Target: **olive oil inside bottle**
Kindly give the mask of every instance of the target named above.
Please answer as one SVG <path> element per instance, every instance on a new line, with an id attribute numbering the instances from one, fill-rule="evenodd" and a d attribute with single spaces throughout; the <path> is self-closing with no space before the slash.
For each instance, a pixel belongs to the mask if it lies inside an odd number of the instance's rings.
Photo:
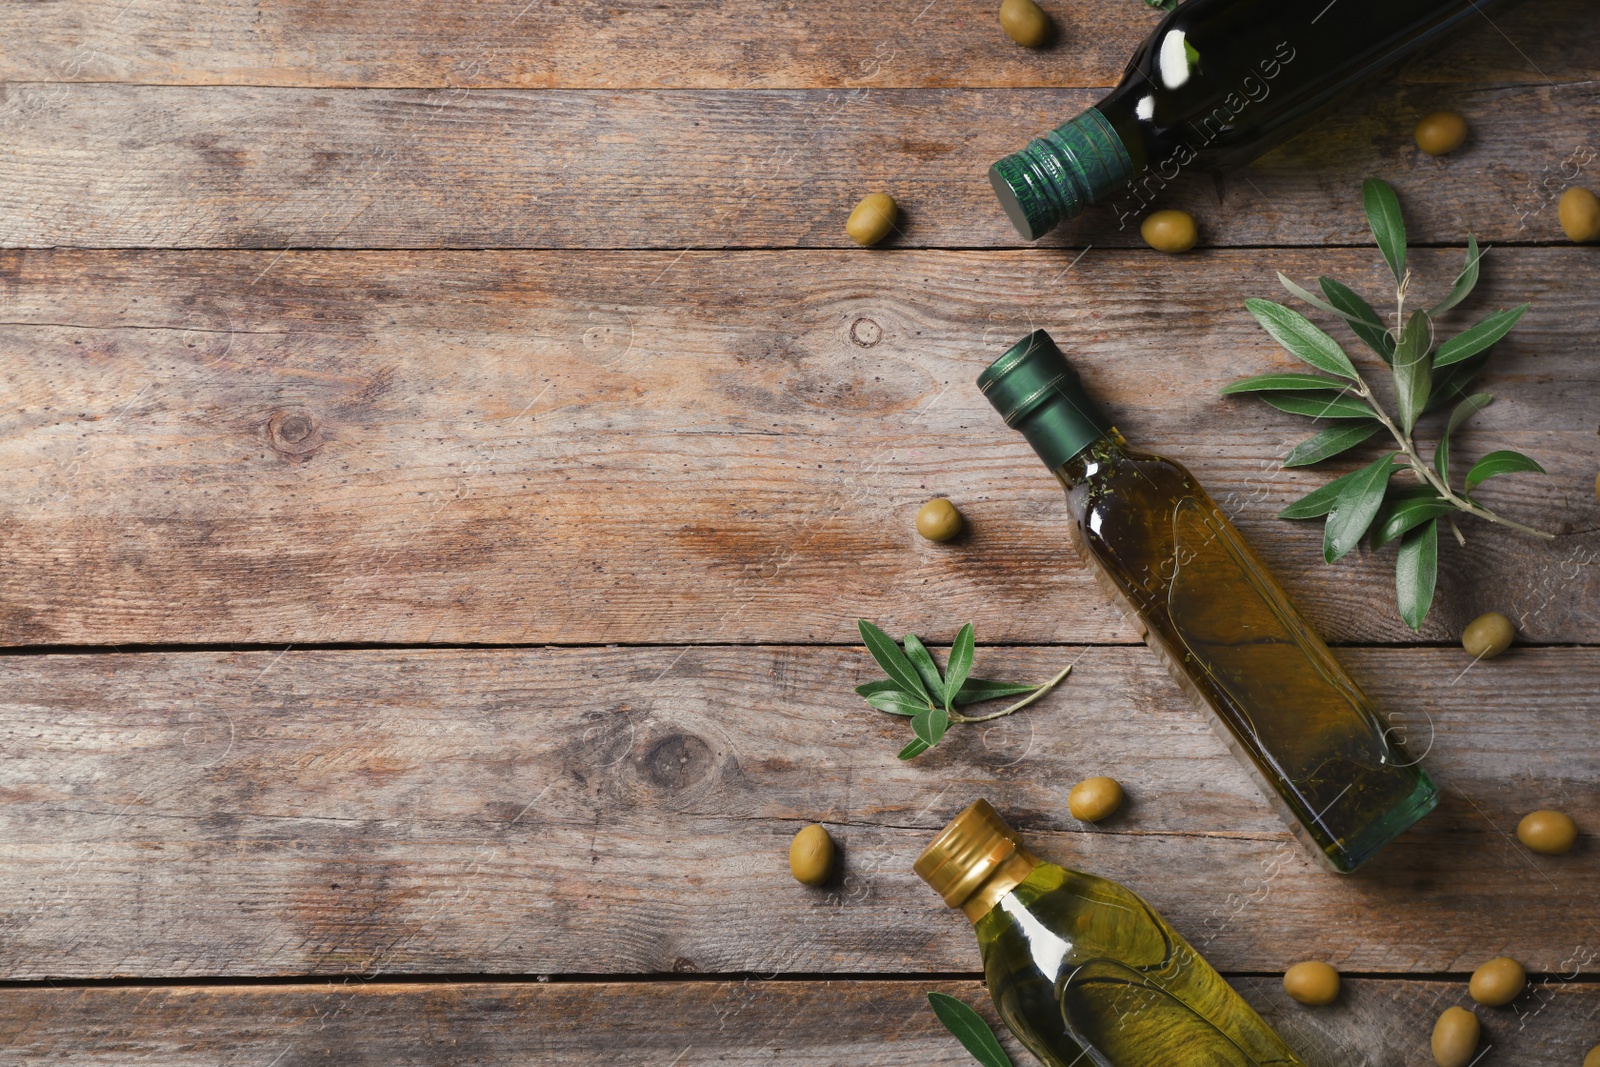
<path id="1" fill-rule="evenodd" d="M 1354 869 L 1392 837 L 1395 822 L 1404 827 L 1434 805 L 1434 787 L 1393 741 L 1374 709 L 1207 494 L 1178 463 L 1129 449 L 1114 429 L 1058 470 L 1074 519 L 1068 533 L 1105 581 L 1135 608 L 1154 647 L 1187 691 L 1222 720 L 1226 734 L 1337 869 Z"/>
<path id="2" fill-rule="evenodd" d="M 1172 1067 L 1249 1067 L 1300 1062 L 1228 983 L 1136 894 L 1111 881 L 1041 862 L 1027 879 L 976 924 L 988 986 L 1004 1021 L 1043 1062 L 1064 1067 L 1083 1055 L 1096 1064 L 1160 1064 Z"/>

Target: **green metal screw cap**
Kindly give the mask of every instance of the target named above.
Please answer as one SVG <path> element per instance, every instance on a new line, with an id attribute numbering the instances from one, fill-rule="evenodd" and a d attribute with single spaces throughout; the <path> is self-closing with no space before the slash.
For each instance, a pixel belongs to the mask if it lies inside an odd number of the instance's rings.
<path id="1" fill-rule="evenodd" d="M 1011 427 L 1020 431 L 1052 472 L 1111 429 L 1112 424 L 1093 400 L 1083 390 L 1078 376 L 1048 333 L 1040 328 L 1022 339 L 980 374 L 977 385 Z"/>
<path id="2" fill-rule="evenodd" d="M 1002 207 L 1019 233 L 1027 240 L 1038 239 L 1061 222 L 1074 217 L 1089 206 L 1110 198 L 1115 188 L 1130 178 L 1134 169 L 1127 149 L 1107 119 L 1093 107 L 1086 112 L 1029 143 L 1025 148 L 996 162 L 989 170 L 990 183 Z"/>

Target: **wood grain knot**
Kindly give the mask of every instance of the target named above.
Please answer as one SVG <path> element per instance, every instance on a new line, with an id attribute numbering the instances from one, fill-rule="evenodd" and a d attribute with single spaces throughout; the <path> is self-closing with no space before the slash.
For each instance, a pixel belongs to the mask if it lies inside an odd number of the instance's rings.
<path id="1" fill-rule="evenodd" d="M 644 761 L 646 774 L 653 783 L 665 789 L 680 790 L 693 785 L 705 778 L 713 769 L 714 759 L 711 748 L 700 738 L 686 734 L 672 734 L 656 742 L 649 748 Z"/>
<path id="2" fill-rule="evenodd" d="M 308 459 L 323 443 L 320 427 L 310 413 L 300 409 L 284 409 L 276 412 L 268 419 L 267 432 L 270 445 L 277 453 L 296 459 Z"/>
<path id="3" fill-rule="evenodd" d="M 862 317 L 856 319 L 852 324 L 849 331 L 850 340 L 858 346 L 864 348 L 870 348 L 878 344 L 882 337 L 882 329 L 873 319 Z"/>

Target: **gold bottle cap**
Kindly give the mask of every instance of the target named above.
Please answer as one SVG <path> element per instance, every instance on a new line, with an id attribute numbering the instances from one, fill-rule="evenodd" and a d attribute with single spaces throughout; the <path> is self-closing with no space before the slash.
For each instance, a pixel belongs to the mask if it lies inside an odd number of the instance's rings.
<path id="1" fill-rule="evenodd" d="M 941 895 L 948 907 L 963 909 L 974 922 L 990 909 L 999 898 L 1022 881 L 1039 862 L 1023 845 L 1020 836 L 1000 818 L 988 801 L 979 799 L 952 820 L 926 848 L 914 865 L 914 871 Z"/>

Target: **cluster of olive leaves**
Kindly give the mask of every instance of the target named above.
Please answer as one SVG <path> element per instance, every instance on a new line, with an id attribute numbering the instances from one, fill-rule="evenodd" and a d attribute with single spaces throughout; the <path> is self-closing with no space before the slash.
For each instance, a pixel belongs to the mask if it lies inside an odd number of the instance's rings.
<path id="1" fill-rule="evenodd" d="M 1446 297 L 1430 308 L 1404 313 L 1412 274 L 1407 270 L 1404 221 L 1392 186 L 1371 178 L 1363 186 L 1364 208 L 1377 244 L 1396 283 L 1396 325 L 1388 328 L 1361 295 L 1329 277 L 1319 277 L 1320 298 L 1279 273 L 1277 278 L 1290 293 L 1310 306 L 1339 318 L 1391 368 L 1397 417 L 1389 415 L 1340 344 L 1298 312 L 1270 300 L 1252 299 L 1245 304 L 1268 333 L 1289 352 L 1324 374 L 1278 373 L 1247 378 L 1224 387 L 1223 394 L 1253 393 L 1280 410 L 1313 418 L 1335 420 L 1335 425 L 1296 445 L 1283 460 L 1284 467 L 1306 466 L 1337 456 L 1386 429 L 1400 448 L 1306 495 L 1278 514 L 1285 519 L 1324 518 L 1324 558 L 1329 564 L 1348 554 L 1367 534 L 1374 548 L 1398 540 L 1396 579 L 1399 614 L 1413 630 L 1420 629 L 1432 602 L 1436 584 L 1440 520 L 1445 521 L 1460 544 L 1466 544 L 1452 517 L 1458 511 L 1538 537 L 1553 536 L 1496 515 L 1469 495 L 1488 478 L 1517 471 L 1544 472 L 1534 459 L 1510 450 L 1491 452 L 1469 468 L 1459 490 L 1451 486 L 1450 434 L 1493 399 L 1488 393 L 1465 395 L 1466 386 L 1485 366 L 1492 346 L 1510 332 L 1529 307 L 1525 304 L 1494 313 L 1435 347 L 1434 320 L 1467 298 L 1478 281 L 1481 254 L 1474 238 L 1468 237 L 1466 263 Z M 1423 460 L 1413 435 L 1420 417 L 1454 402 L 1429 463 Z M 1413 485 L 1390 481 L 1402 469 L 1416 476 Z"/>
<path id="2" fill-rule="evenodd" d="M 940 742 L 952 722 L 973 723 L 992 720 L 1018 711 L 1042 696 L 1069 674 L 1070 666 L 1043 684 L 1019 684 L 969 677 L 976 647 L 972 623 L 964 624 L 954 640 L 942 675 L 930 652 L 913 632 L 906 635 L 903 648 L 881 629 L 864 619 L 858 619 L 858 628 L 871 656 L 889 677 L 859 686 L 854 690 L 877 710 L 910 717 L 915 737 L 897 754 L 902 761 L 912 759 Z M 967 716 L 956 708 L 1025 693 L 1025 698 L 1001 711 L 979 716 Z"/>

